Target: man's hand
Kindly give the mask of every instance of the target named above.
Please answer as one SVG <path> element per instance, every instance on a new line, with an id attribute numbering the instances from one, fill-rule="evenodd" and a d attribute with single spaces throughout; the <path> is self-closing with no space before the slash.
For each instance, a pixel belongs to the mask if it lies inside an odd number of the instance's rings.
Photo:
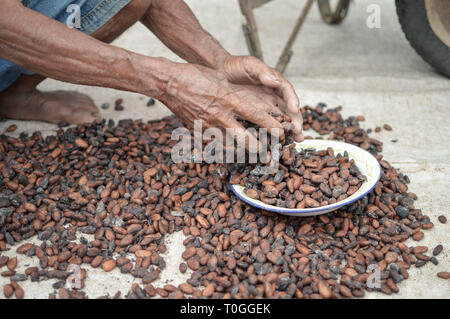
<path id="1" fill-rule="evenodd" d="M 283 134 L 283 126 L 269 114 L 280 114 L 280 111 L 273 102 L 273 97 L 253 85 L 243 85 L 233 84 L 228 81 L 224 73 L 208 68 L 191 64 L 179 64 L 167 85 L 166 92 L 161 99 L 185 124 L 192 127 L 195 120 L 202 120 L 204 128 L 215 127 L 224 131 L 228 128 L 238 129 L 234 132 L 239 136 L 246 135 L 246 148 L 250 142 L 253 146 L 260 145 L 255 136 L 248 132 L 236 118 L 240 117 L 265 129 L 274 134 L 274 128 L 278 129 L 281 139 Z"/>
<path id="2" fill-rule="evenodd" d="M 188 62 L 203 66 L 223 72 L 230 83 L 239 84 L 247 84 L 253 86 L 251 90 L 259 95 L 265 95 L 264 101 L 268 104 L 276 105 L 291 117 L 295 128 L 295 141 L 303 141 L 302 128 L 302 119 L 299 108 L 298 98 L 292 86 L 280 73 L 266 65 L 261 61 L 253 57 L 243 56 L 231 56 L 209 33 L 204 30 L 192 12 L 183 0 L 154 0 L 148 13 L 143 17 L 142 22 L 164 43 L 173 51 Z M 257 108 L 252 112 L 256 114 Z"/>
<path id="3" fill-rule="evenodd" d="M 268 66 L 258 59 L 251 56 L 230 56 L 224 60 L 221 68 L 229 82 L 237 84 L 251 84 L 270 89 L 264 91 L 269 93 L 271 91 L 276 93 L 277 106 L 283 111 L 290 116 L 294 125 L 294 138 L 298 143 L 304 140 L 302 132 L 302 118 L 299 106 L 299 100 L 292 85 L 276 70 Z"/>

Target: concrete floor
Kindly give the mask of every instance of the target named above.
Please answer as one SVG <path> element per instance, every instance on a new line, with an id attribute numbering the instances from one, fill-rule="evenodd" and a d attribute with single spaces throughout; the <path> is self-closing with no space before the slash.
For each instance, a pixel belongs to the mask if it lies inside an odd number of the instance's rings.
<path id="1" fill-rule="evenodd" d="M 430 263 L 421 268 L 411 270 L 409 279 L 399 284 L 400 292 L 389 298 L 450 298 L 450 286 L 448 281 L 436 277 L 438 271 L 450 271 L 448 242 L 450 238 L 449 225 L 438 223 L 437 218 L 441 214 L 449 217 L 450 197 L 445 194 L 449 190 L 450 163 L 450 122 L 450 81 L 436 73 L 415 53 L 406 40 L 399 26 L 393 0 L 372 0 L 381 7 L 381 29 L 371 29 L 366 26 L 368 2 L 354 0 L 347 18 L 341 25 L 330 27 L 321 21 L 315 4 L 294 47 L 294 55 L 285 75 L 294 84 L 303 105 L 324 102 L 332 106 L 342 105 L 344 115 L 365 115 L 366 121 L 362 123 L 365 128 L 373 128 L 388 122 L 393 128 L 393 132 L 383 131 L 372 135 L 384 142 L 384 157 L 392 164 L 411 178 L 410 190 L 418 195 L 416 206 L 429 216 L 435 225 L 433 229 L 425 232 L 425 238 L 419 243 L 411 241 L 407 245 L 426 245 L 432 248 L 439 244 L 444 244 L 444 250 L 439 257 L 439 265 L 435 266 Z M 241 28 L 242 20 L 237 1 L 202 0 L 187 0 L 204 27 L 212 34 L 233 54 L 248 54 Z M 267 4 L 255 11 L 266 61 L 270 66 L 275 64 L 293 25 L 305 1 L 285 0 Z M 119 119 L 128 118 L 149 120 L 169 115 L 170 111 L 160 103 L 150 108 L 146 108 L 147 97 L 101 88 L 75 86 L 47 79 L 39 87 L 44 90 L 75 89 L 91 95 L 97 103 L 112 102 L 119 97 L 124 97 L 125 111 L 119 112 L 111 110 L 102 111 L 105 118 Z M 141 25 L 135 25 L 112 44 L 151 56 L 162 56 L 181 61 Z M 116 269 L 109 273 L 89 268 L 86 284 L 87 295 L 93 298 L 114 293 L 120 289 L 124 295 L 128 292 L 134 279 L 131 275 L 123 275 Z M 178 265 L 181 259 L 183 234 L 177 233 L 167 239 L 166 268 L 156 286 L 169 282 L 176 285 L 188 278 L 188 273 L 182 276 L 178 271 Z M 39 130 L 46 134 L 54 134 L 56 125 L 33 122 L 7 121 L 0 123 L 0 134 L 12 123 L 18 124 L 18 130 L 11 135 L 17 136 L 21 132 Z M 22 283 L 28 298 L 46 298 L 52 290 L 51 285 L 54 281 L 35 283 L 29 281 Z M 19 265 L 24 268 L 27 264 L 31 265 L 37 261 L 20 255 Z M 371 293 L 366 298 L 386 298 L 383 294 Z M 0 277 L 0 287 L 9 282 L 6 278 Z M 14 256 L 16 246 L 5 254 Z"/>

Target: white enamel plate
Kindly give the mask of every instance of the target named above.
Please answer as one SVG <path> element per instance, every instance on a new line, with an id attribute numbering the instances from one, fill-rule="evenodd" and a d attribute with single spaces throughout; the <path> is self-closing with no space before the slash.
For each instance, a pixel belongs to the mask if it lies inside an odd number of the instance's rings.
<path id="1" fill-rule="evenodd" d="M 327 213 L 352 203 L 369 193 L 377 183 L 380 177 L 381 169 L 379 164 L 375 157 L 368 152 L 354 145 L 342 142 L 330 140 L 315 140 L 309 139 L 295 145 L 296 149 L 299 151 L 306 149 L 324 150 L 331 146 L 336 156 L 339 152 L 343 155 L 346 150 L 349 158 L 353 159 L 361 174 L 367 177 L 367 179 L 356 192 L 344 200 L 328 205 L 315 208 L 291 209 L 269 205 L 259 200 L 252 199 L 245 194 L 243 185 L 230 185 L 234 193 L 243 201 L 251 205 L 264 210 L 292 216 L 313 216 Z"/>

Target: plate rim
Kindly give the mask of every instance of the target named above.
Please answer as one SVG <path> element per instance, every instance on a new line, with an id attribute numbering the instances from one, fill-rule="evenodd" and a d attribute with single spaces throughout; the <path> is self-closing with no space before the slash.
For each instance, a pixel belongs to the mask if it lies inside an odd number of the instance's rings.
<path id="1" fill-rule="evenodd" d="M 287 215 L 291 215 L 295 214 L 299 215 L 326 212 L 332 211 L 351 204 L 363 197 L 373 190 L 373 189 L 377 184 L 381 176 L 381 167 L 377 159 L 372 154 L 365 150 L 355 145 L 348 143 L 339 141 L 316 139 L 308 139 L 303 142 L 314 140 L 319 141 L 329 141 L 333 143 L 348 145 L 357 148 L 371 156 L 377 164 L 378 168 L 378 172 L 373 184 L 368 190 L 354 198 L 348 201 L 343 200 L 329 205 L 314 208 L 292 209 L 279 207 L 267 204 L 270 207 L 265 207 L 256 202 L 249 200 L 241 195 L 236 188 L 242 185 L 238 185 L 229 183 L 231 188 L 234 193 L 239 199 L 252 206 L 264 210 Z M 232 175 L 230 175 L 230 180 L 231 182 Z"/>

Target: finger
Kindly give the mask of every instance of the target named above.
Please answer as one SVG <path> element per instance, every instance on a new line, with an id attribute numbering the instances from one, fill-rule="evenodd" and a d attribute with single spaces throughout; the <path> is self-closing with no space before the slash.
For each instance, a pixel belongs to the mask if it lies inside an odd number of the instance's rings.
<path id="1" fill-rule="evenodd" d="M 279 111 L 286 109 L 287 105 L 285 101 L 280 97 L 274 93 L 273 94 L 274 102 L 273 102 Z"/>
<path id="2" fill-rule="evenodd" d="M 240 107 L 235 109 L 235 113 L 237 114 L 246 120 L 251 122 L 259 126 L 259 127 L 267 129 L 270 134 L 282 139 L 284 138 L 284 130 L 282 125 L 273 117 L 269 113 L 265 111 L 260 108 L 255 106 L 259 104 L 253 104 L 249 103 L 244 107 Z M 265 109 L 266 108 L 271 109 L 273 108 L 261 101 L 255 101 L 261 105 L 266 105 Z"/>
<path id="3" fill-rule="evenodd" d="M 262 90 L 263 92 L 257 95 L 252 103 L 256 105 L 261 105 L 268 114 L 282 114 L 282 109 L 284 109 L 286 104 L 284 102 L 281 98 L 274 93 L 272 89 L 266 89 L 271 91 Z M 260 88 L 255 87 L 258 89 Z"/>
<path id="4" fill-rule="evenodd" d="M 294 128 L 294 139 L 299 142 L 303 140 L 302 129 L 302 121 L 301 114 L 299 110 L 299 100 L 292 85 L 277 71 L 256 58 L 250 56 L 243 59 L 243 63 L 245 72 L 252 81 L 258 80 L 264 86 L 275 90 L 279 97 L 276 101 L 277 106 L 291 117 Z M 271 108 L 271 112 L 275 112 L 275 108 Z"/>
<path id="5" fill-rule="evenodd" d="M 267 87 L 250 85 L 246 85 L 244 86 L 240 86 L 238 93 L 240 100 L 247 100 L 251 104 L 261 106 L 269 114 L 277 115 L 281 115 L 286 106 L 286 102 L 276 94 L 273 89 Z"/>
<path id="6" fill-rule="evenodd" d="M 280 98 L 284 99 L 284 103 L 279 102 L 279 107 L 283 110 L 291 117 L 294 128 L 293 132 L 294 134 L 294 138 L 297 142 L 301 142 L 304 138 L 302 132 L 302 119 L 299 107 L 299 100 L 292 85 L 277 71 L 267 66 L 261 61 L 257 59 L 246 60 L 252 65 L 248 69 L 249 74 L 254 77 L 256 72 L 260 81 L 264 86 L 273 88 Z"/>
<path id="7" fill-rule="evenodd" d="M 291 117 L 292 123 L 294 126 L 293 132 L 294 134 L 294 138 L 296 142 L 300 142 L 304 140 L 302 129 L 302 122 L 303 124 L 302 116 L 300 110 L 299 104 L 299 100 L 292 85 L 286 80 L 285 80 L 281 86 L 276 90 L 284 99 L 286 103 L 284 110 L 285 113 Z"/>
<path id="8" fill-rule="evenodd" d="M 282 81 L 282 76 L 274 69 L 270 67 L 260 60 L 252 56 L 248 56 L 241 60 L 244 68 L 245 72 L 252 83 L 257 84 L 261 84 L 264 86 L 271 88 L 276 88 L 280 86 Z"/>
<path id="9" fill-rule="evenodd" d="M 269 103 L 258 101 L 257 104 L 259 104 L 264 111 L 265 112 L 271 116 L 273 116 L 273 114 L 277 114 L 277 115 L 281 114 L 281 110 L 277 107 L 275 103 L 267 102 Z"/>
<path id="10" fill-rule="evenodd" d="M 279 88 L 282 83 L 282 77 L 279 76 L 275 70 L 265 65 L 264 64 L 264 68 L 261 68 L 261 70 L 258 76 L 260 83 L 265 86 L 271 88 Z"/>
<path id="11" fill-rule="evenodd" d="M 285 109 L 286 105 L 286 102 L 279 96 L 277 94 L 272 88 L 262 86 L 258 88 L 263 91 L 264 94 L 263 94 L 261 98 L 269 104 L 271 105 L 278 110 L 278 114 L 279 112 L 280 114 L 282 109 Z M 275 109 L 272 109 L 273 112 L 275 112 Z"/>
<path id="12" fill-rule="evenodd" d="M 243 147 L 242 143 L 245 143 L 244 148 L 250 153 L 258 153 L 262 150 L 262 146 L 256 137 L 249 131 L 244 128 L 237 120 L 233 118 L 228 120 L 226 124 L 227 130 L 226 128 L 226 133 L 232 136 L 237 142 L 237 147 Z"/>

